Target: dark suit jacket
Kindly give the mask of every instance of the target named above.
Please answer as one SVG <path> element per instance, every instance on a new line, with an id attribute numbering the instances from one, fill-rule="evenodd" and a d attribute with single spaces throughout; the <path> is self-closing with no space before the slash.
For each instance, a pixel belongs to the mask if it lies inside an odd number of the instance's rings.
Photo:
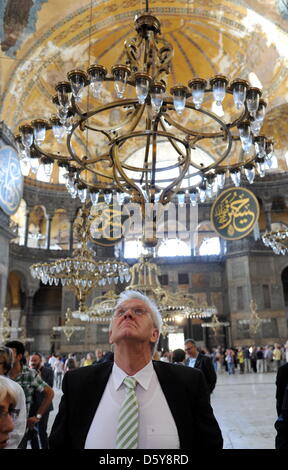
<path id="1" fill-rule="evenodd" d="M 288 384 L 288 363 L 287 363 L 283 365 L 282 365 L 278 370 L 276 378 L 276 406 L 278 417 L 280 414 L 284 396 L 285 389 Z"/>
<path id="2" fill-rule="evenodd" d="M 196 360 L 194 368 L 199 369 L 202 371 L 205 377 L 208 387 L 210 394 L 214 389 L 216 384 L 217 378 L 217 377 L 211 358 L 203 354 L 199 353 Z M 189 363 L 189 359 L 187 359 L 185 363 L 187 366 Z"/>
<path id="3" fill-rule="evenodd" d="M 209 403 L 209 395 L 203 374 L 199 370 L 186 367 L 181 367 L 159 361 L 153 361 L 154 368 L 172 414 L 178 431 L 181 449 L 221 449 L 223 445 L 222 434 Z M 50 449 L 84 449 L 87 435 L 113 366 L 113 362 L 107 362 L 99 365 L 88 366 L 66 373 L 63 380 L 63 395 L 59 406 L 59 410 L 53 425 L 49 440 Z"/>

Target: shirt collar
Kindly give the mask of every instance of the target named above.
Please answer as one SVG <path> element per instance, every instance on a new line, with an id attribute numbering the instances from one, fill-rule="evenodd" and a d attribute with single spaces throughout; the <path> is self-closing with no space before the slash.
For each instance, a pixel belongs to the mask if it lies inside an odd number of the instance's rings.
<path id="1" fill-rule="evenodd" d="M 146 366 L 133 375 L 139 384 L 146 390 L 148 390 L 152 377 L 154 370 L 153 365 L 151 360 Z M 124 378 L 127 377 L 127 373 L 125 372 L 114 362 L 112 370 L 112 376 L 113 384 L 115 388 L 115 390 L 118 390 L 123 382 Z"/>

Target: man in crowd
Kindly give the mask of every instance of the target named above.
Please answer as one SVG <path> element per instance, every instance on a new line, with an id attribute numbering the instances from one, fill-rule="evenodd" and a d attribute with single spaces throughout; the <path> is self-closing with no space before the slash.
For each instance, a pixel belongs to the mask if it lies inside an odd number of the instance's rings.
<path id="1" fill-rule="evenodd" d="M 13 363 L 8 375 L 10 379 L 15 380 L 23 389 L 25 396 L 27 413 L 28 417 L 27 422 L 27 431 L 22 441 L 19 446 L 19 448 L 27 448 L 27 433 L 29 429 L 33 429 L 41 420 L 43 415 L 47 410 L 52 401 L 54 394 L 53 390 L 34 370 L 23 364 L 23 358 L 25 350 L 23 343 L 16 340 L 6 342 L 6 346 L 12 349 L 13 355 Z M 43 392 L 43 399 L 39 405 L 39 409 L 35 409 L 35 416 L 29 416 L 29 413 L 34 391 Z"/>
<path id="2" fill-rule="evenodd" d="M 199 353 L 196 344 L 194 340 L 189 338 L 185 340 L 184 347 L 186 353 L 188 357 L 185 364 L 191 368 L 200 369 L 203 373 L 205 377 L 208 387 L 209 393 L 212 393 L 216 385 L 217 377 L 211 358 L 203 354 Z"/>
<path id="3" fill-rule="evenodd" d="M 158 340 L 162 322 L 159 310 L 149 298 L 136 291 L 125 291 L 120 294 L 109 329 L 109 342 L 114 345 L 114 362 L 105 362 L 68 372 L 63 378 L 63 393 L 58 414 L 55 419 L 50 437 L 50 448 L 55 449 L 97 449 L 126 449 L 130 448 L 149 449 L 221 449 L 223 444 L 222 434 L 209 403 L 209 394 L 203 374 L 200 370 L 175 365 L 158 361 L 152 362 L 152 356 Z"/>
<path id="4" fill-rule="evenodd" d="M 31 369 L 35 370 L 37 375 L 39 375 L 45 383 L 46 382 L 53 389 L 54 373 L 52 369 L 42 365 L 42 356 L 38 352 L 34 352 L 30 357 L 29 365 Z M 49 413 L 53 410 L 53 403 L 51 402 L 46 411 L 42 416 L 38 424 L 38 431 L 41 447 L 43 449 L 49 449 L 48 443 L 47 426 L 49 417 Z M 44 392 L 40 392 L 36 390 L 33 396 L 33 400 L 30 408 L 29 417 L 37 415 L 37 411 L 45 397 Z M 37 433 L 33 433 L 31 440 L 31 449 L 39 449 L 39 444 L 38 437 Z"/>
<path id="5" fill-rule="evenodd" d="M 104 354 L 103 355 L 103 350 L 99 348 L 98 347 L 95 351 L 95 359 L 93 363 L 93 365 L 103 362 Z"/>

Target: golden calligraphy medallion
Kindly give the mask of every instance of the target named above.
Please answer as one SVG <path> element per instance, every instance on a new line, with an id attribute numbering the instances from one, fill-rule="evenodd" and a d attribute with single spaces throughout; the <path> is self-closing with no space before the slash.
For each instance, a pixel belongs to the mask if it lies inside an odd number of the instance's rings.
<path id="1" fill-rule="evenodd" d="M 258 220 L 259 214 L 259 204 L 255 195 L 248 189 L 241 187 L 234 187 L 223 191 L 217 198 L 213 204 L 211 210 L 210 219 L 215 232 L 222 238 L 229 240 L 237 240 L 243 238 L 249 234 L 253 229 Z"/>

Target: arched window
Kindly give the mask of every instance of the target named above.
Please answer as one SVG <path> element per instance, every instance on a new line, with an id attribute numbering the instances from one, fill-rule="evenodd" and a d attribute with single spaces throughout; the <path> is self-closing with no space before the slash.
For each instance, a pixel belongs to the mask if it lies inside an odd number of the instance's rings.
<path id="1" fill-rule="evenodd" d="M 143 248 L 143 246 L 141 242 L 137 240 L 126 240 L 124 244 L 124 258 L 139 258 L 140 254 L 141 255 Z"/>
<path id="2" fill-rule="evenodd" d="M 221 248 L 220 241 L 219 237 L 210 237 L 212 238 L 207 238 L 203 240 L 199 248 L 199 254 L 200 256 L 213 255 L 219 255 L 221 251 Z"/>
<path id="3" fill-rule="evenodd" d="M 189 245 L 182 240 L 181 240 L 177 238 L 173 239 L 166 239 L 162 241 L 158 249 L 157 254 L 159 257 L 184 256 L 191 256 L 191 250 L 190 245 Z"/>
<path id="4" fill-rule="evenodd" d="M 203 221 L 198 225 L 197 230 L 195 237 L 194 244 L 194 254 L 200 256 L 215 255 L 219 255 L 221 252 L 221 246 L 220 239 L 215 233 L 213 229 L 209 220 Z"/>

